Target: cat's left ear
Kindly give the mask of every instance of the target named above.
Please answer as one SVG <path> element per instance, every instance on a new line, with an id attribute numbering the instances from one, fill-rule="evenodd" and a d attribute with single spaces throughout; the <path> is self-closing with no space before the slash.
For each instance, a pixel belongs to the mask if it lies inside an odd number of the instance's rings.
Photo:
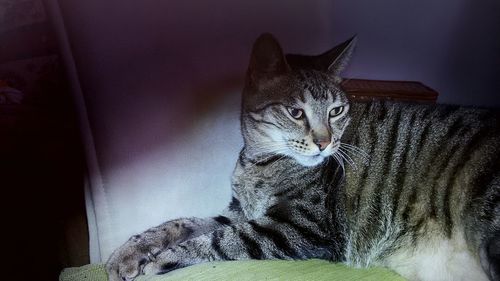
<path id="1" fill-rule="evenodd" d="M 324 68 L 337 79 L 341 80 L 340 74 L 345 68 L 348 64 L 355 48 L 357 41 L 357 36 L 353 36 L 353 37 L 346 41 L 334 47 L 330 50 L 318 56 L 318 58 L 321 62 Z"/>
<path id="2" fill-rule="evenodd" d="M 269 33 L 264 33 L 258 37 L 253 46 L 250 62 L 247 74 L 250 83 L 258 84 L 262 80 L 270 79 L 288 73 L 290 69 L 287 63 L 281 47 L 275 37 Z"/>

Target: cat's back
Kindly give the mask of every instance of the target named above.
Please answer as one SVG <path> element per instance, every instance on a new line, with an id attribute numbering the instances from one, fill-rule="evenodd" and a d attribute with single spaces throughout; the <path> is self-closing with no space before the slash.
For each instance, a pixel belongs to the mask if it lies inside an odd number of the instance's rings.
<path id="1" fill-rule="evenodd" d="M 350 103 L 350 114 L 352 118 L 350 129 L 351 134 L 360 126 L 366 129 L 367 126 L 373 129 L 382 126 L 386 123 L 390 123 L 397 128 L 403 127 L 407 124 L 413 127 L 428 127 L 428 133 L 434 133 L 441 128 L 447 128 L 459 130 L 465 127 L 474 128 L 498 128 L 500 125 L 500 110 L 476 107 L 440 104 L 427 104 L 386 101 L 375 101 L 371 102 Z M 455 131 L 451 130 L 446 130 L 452 135 Z M 359 129 L 356 133 L 360 133 Z"/>
<path id="2" fill-rule="evenodd" d="M 390 102 L 386 102 L 356 103 L 352 104 L 350 113 L 352 117 L 351 123 L 345 134 L 344 141 L 361 147 L 371 155 L 380 159 L 409 153 L 408 157 L 414 160 L 421 158 L 429 163 L 428 157 L 433 157 L 440 152 L 446 151 L 455 154 L 461 150 L 464 156 L 479 150 L 485 156 L 499 153 L 500 149 L 496 144 L 500 144 L 500 110 L 439 104 L 419 104 Z"/>
<path id="3" fill-rule="evenodd" d="M 483 189 L 494 176 L 500 173 L 500 110 L 446 105 L 433 105 L 387 102 L 353 103 L 350 111 L 352 119 L 342 141 L 360 148 L 365 154 L 351 153 L 355 164 L 347 168 L 347 182 L 357 193 L 369 186 L 373 190 L 396 191 L 390 195 L 398 197 L 403 192 L 414 189 L 427 193 L 430 197 L 440 195 L 449 200 L 448 193 L 453 191 L 453 186 L 460 185 L 463 191 Z"/>

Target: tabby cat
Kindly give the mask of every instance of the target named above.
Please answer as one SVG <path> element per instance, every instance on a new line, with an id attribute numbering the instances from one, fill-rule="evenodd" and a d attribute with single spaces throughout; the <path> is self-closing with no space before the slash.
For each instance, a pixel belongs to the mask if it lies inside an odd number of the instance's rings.
<path id="1" fill-rule="evenodd" d="M 284 55 L 279 44 L 271 34 L 263 34 L 254 44 L 243 93 L 241 126 L 244 143 L 232 177 L 233 199 L 224 214 L 211 218 L 182 218 L 167 222 L 132 237 L 112 254 L 107 263 L 107 269 L 111 280 L 132 280 L 140 274 L 159 274 L 198 263 L 221 260 L 264 259 L 298 259 L 321 258 L 357 267 L 385 266 L 412 280 L 500 280 L 500 120 L 497 111 L 445 105 L 422 105 L 387 102 L 350 103 L 342 87 L 339 75 L 351 56 L 356 39 L 351 39 L 318 56 Z"/>

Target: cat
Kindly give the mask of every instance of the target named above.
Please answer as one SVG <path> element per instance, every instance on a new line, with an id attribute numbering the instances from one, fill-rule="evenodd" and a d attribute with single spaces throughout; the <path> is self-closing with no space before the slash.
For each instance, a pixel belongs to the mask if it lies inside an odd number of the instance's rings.
<path id="1" fill-rule="evenodd" d="M 232 178 L 233 199 L 222 215 L 211 218 L 183 218 L 169 221 L 132 237 L 112 254 L 106 265 L 110 280 L 132 280 L 140 274 L 159 274 L 198 263 L 221 260 L 266 259 L 326 259 L 356 267 L 385 266 L 411 280 L 500 280 L 500 121 L 498 111 L 447 105 L 426 105 L 386 102 L 352 103 L 342 88 L 340 75 L 353 53 L 356 37 L 351 39 L 318 56 L 285 55 L 277 40 L 271 34 L 262 34 L 254 44 L 244 86 L 241 113 L 241 129 L 244 141 Z"/>

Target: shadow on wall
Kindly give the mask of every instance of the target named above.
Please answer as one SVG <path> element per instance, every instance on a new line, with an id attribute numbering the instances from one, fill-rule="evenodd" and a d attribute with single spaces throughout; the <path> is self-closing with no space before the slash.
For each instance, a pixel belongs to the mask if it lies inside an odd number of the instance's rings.
<path id="1" fill-rule="evenodd" d="M 149 1 L 59 1 L 62 11 L 87 105 L 96 140 L 97 151 L 104 166 L 141 153 L 140 149 L 150 150 L 153 146 L 167 144 L 186 127 L 186 122 L 197 115 L 195 111 L 200 105 L 200 89 L 209 84 L 216 85 L 220 81 L 237 80 L 241 82 L 233 90 L 240 92 L 253 41 L 263 31 L 275 32 L 289 52 L 306 51 L 319 52 L 331 45 L 330 27 L 326 11 L 331 9 L 329 1 L 276 1 L 272 3 L 265 1 L 244 1 L 237 2 L 225 0 L 213 1 Z M 221 85 L 224 92 L 226 86 Z"/>

